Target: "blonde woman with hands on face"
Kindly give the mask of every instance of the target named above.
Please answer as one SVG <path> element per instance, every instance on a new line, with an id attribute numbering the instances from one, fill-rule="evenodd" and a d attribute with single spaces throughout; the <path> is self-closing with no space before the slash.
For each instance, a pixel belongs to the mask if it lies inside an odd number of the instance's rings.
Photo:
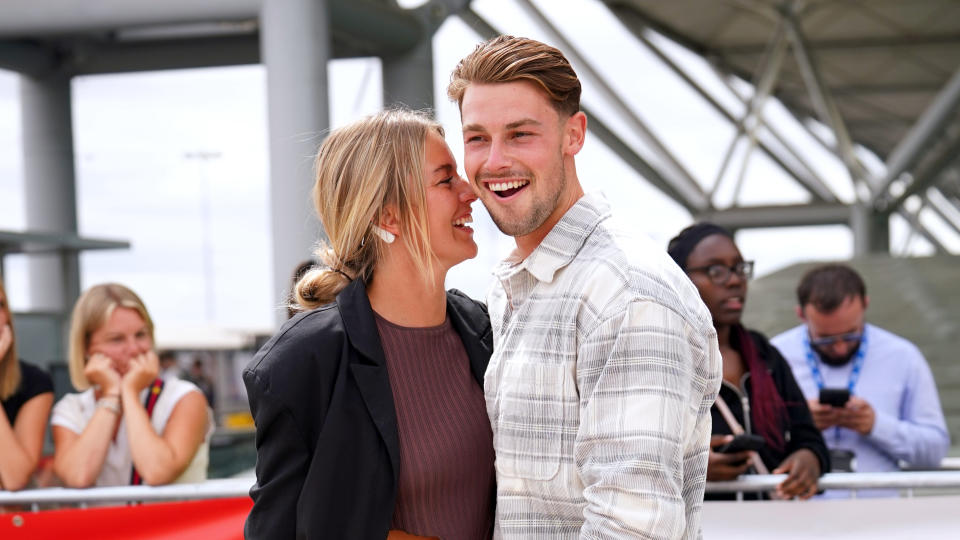
<path id="1" fill-rule="evenodd" d="M 74 309 L 71 322 L 69 362 L 71 380 L 80 393 L 66 395 L 55 406 L 51 422 L 55 448 L 54 471 L 68 487 L 77 487 L 198 482 L 206 479 L 209 438 L 213 428 L 212 416 L 204 396 L 192 383 L 179 380 L 164 381 L 158 378 L 158 359 L 154 350 L 153 323 L 142 301 L 133 291 L 119 284 L 102 284 L 91 288 L 80 297 Z"/>
<path id="2" fill-rule="evenodd" d="M 5 291 L 0 282 L 0 401 L 3 405 L 0 409 L 0 490 L 14 491 L 26 487 L 41 455 L 46 424 L 53 400 L 53 388 L 51 379 L 48 374 L 39 368 L 18 359 L 11 315 Z"/>

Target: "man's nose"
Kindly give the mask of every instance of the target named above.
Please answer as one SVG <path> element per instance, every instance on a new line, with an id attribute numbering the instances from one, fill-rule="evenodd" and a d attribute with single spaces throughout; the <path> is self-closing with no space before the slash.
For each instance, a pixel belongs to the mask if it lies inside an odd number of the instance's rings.
<path id="1" fill-rule="evenodd" d="M 484 168 L 491 171 L 495 171 L 509 168 L 512 163 L 507 153 L 503 143 L 496 140 L 490 142 L 488 155 L 485 163 Z"/>

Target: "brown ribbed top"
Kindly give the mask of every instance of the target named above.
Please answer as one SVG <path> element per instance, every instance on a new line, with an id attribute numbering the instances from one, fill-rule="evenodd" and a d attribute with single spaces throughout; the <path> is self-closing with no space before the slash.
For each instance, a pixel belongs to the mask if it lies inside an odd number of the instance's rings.
<path id="1" fill-rule="evenodd" d="M 495 480 L 492 437 L 482 388 L 471 374 L 469 360 L 460 337 L 447 319 L 441 326 L 422 328 L 399 327 L 376 314 L 376 321 L 384 350 L 397 416 L 400 451 L 399 487 L 391 528 L 400 529 L 412 534 L 438 537 L 445 540 L 489 539 L 492 535 Z"/>

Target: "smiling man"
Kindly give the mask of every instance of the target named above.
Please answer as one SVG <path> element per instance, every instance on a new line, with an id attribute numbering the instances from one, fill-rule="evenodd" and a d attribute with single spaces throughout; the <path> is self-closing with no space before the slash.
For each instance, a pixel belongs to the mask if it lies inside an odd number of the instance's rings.
<path id="1" fill-rule="evenodd" d="M 813 268 L 804 275 L 797 288 L 797 314 L 804 323 L 770 340 L 789 362 L 795 377 L 809 404 L 815 424 L 821 429 L 831 453 L 834 469 L 862 472 L 885 472 L 899 470 L 900 461 L 912 467 L 937 468 L 949 447 L 949 439 L 933 376 L 922 354 L 916 346 L 901 337 L 865 322 L 865 313 L 869 303 L 864 282 L 857 272 L 845 265 L 829 264 Z M 897 495 L 895 491 L 868 491 L 861 495 Z M 848 496 L 846 492 L 827 492 L 826 497 Z M 843 396 L 839 401 L 828 399 L 830 394 Z"/>
<path id="2" fill-rule="evenodd" d="M 715 330 L 695 288 L 664 251 L 645 238 L 631 236 L 616 225 L 607 202 L 598 194 L 584 194 L 574 160 L 585 141 L 587 119 L 579 107 L 581 84 L 569 63 L 559 50 L 529 39 L 501 36 L 478 46 L 454 71 L 447 94 L 460 106 L 463 128 L 465 169 L 471 183 L 501 231 L 515 238 L 517 249 L 495 269 L 496 281 L 488 297 L 495 351 L 484 379 L 487 408 L 494 434 L 498 488 L 496 538 L 699 538 L 710 428 L 710 407 L 717 395 L 722 371 Z"/>

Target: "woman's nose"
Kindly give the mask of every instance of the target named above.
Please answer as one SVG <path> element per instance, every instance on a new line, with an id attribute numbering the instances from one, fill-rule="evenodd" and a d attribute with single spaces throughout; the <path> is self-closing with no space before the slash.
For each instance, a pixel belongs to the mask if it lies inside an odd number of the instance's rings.
<path id="1" fill-rule="evenodd" d="M 472 185 L 465 179 L 458 176 L 459 180 L 457 184 L 459 192 L 459 198 L 461 202 L 469 204 L 478 199 L 478 197 Z"/>

